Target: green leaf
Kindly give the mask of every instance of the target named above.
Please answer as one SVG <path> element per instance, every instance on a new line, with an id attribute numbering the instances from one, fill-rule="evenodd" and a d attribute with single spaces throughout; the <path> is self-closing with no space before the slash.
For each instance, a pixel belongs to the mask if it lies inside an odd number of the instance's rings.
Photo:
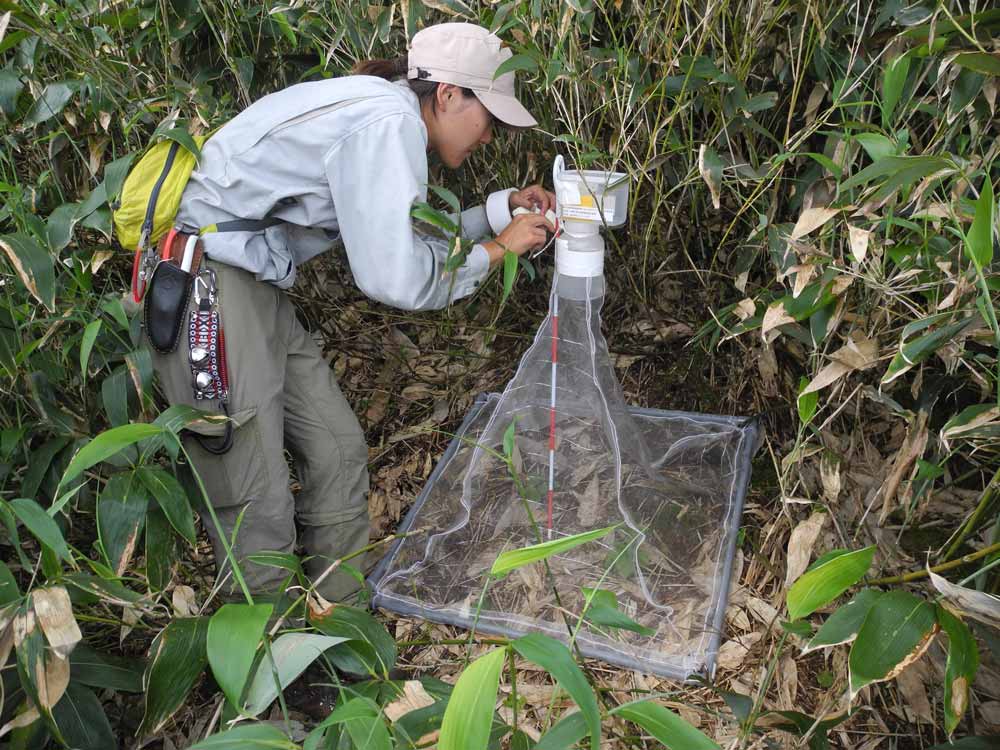
<path id="1" fill-rule="evenodd" d="M 874 589 L 866 588 L 858 592 L 851 601 L 837 609 L 824 623 L 803 649 L 804 654 L 816 649 L 847 643 L 853 641 L 861 627 L 871 608 L 881 596 L 883 592 Z"/>
<path id="2" fill-rule="evenodd" d="M 140 738 L 157 733 L 169 719 L 183 704 L 188 694 L 207 664 L 206 641 L 209 621 L 207 617 L 174 619 L 159 633 L 151 646 L 151 655 L 144 681 L 146 687 L 144 717 L 137 733 Z"/>
<path id="3" fill-rule="evenodd" d="M 24 118 L 23 125 L 29 127 L 40 124 L 59 114 L 71 100 L 76 91 L 76 84 L 69 82 L 55 82 L 47 85 Z"/>
<path id="4" fill-rule="evenodd" d="M 650 699 L 624 704 L 614 709 L 610 713 L 630 721 L 640 726 L 660 742 L 673 750 L 722 750 L 715 742 L 673 712 Z"/>
<path id="5" fill-rule="evenodd" d="M 774 107 L 778 100 L 778 92 L 765 92 L 750 97 L 747 101 L 741 108 L 744 111 L 751 114 L 769 109 Z"/>
<path id="6" fill-rule="evenodd" d="M 80 364 L 82 377 L 86 379 L 89 360 L 93 347 L 100 332 L 102 325 L 101 319 L 97 319 L 90 322 L 84 330 L 81 341 L 80 352 Z"/>
<path id="7" fill-rule="evenodd" d="M 24 89 L 24 85 L 20 78 L 20 76 L 15 70 L 0 70 L 0 113 L 9 117 L 15 114 L 17 109 L 17 100 L 19 96 Z M 2 52 L 2 44 L 0 44 L 0 52 Z"/>
<path id="8" fill-rule="evenodd" d="M 966 68 L 961 70 L 959 74 L 952 84 L 948 101 L 948 110 L 949 120 L 965 110 L 981 94 L 985 81 L 984 76 L 970 69 Z"/>
<path id="9" fill-rule="evenodd" d="M 979 52 L 967 52 L 956 55 L 952 60 L 955 64 L 972 71 L 986 75 L 995 76 L 1000 76 L 1000 58 L 995 54 Z"/>
<path id="10" fill-rule="evenodd" d="M 392 750 L 393 746 L 388 730 L 382 718 L 378 705 L 366 697 L 358 696 L 344 702 L 340 705 L 310 733 L 310 739 L 318 740 L 328 727 L 340 724 L 345 726 L 355 748 L 361 748 L 377 750 Z M 311 743 L 307 740 L 306 747 L 311 747 Z"/>
<path id="11" fill-rule="evenodd" d="M 511 251 L 505 250 L 503 258 L 503 289 L 501 299 L 498 305 L 502 308 L 505 304 L 512 290 L 517 274 L 519 266 L 518 261 L 519 256 Z"/>
<path id="12" fill-rule="evenodd" d="M 581 712 L 575 712 L 563 718 L 540 738 L 539 742 L 535 745 L 534 750 L 568 750 L 579 742 L 582 738 L 588 734 L 588 728 L 586 720 Z"/>
<path id="13" fill-rule="evenodd" d="M 142 466 L 135 470 L 141 480 L 159 505 L 175 530 L 183 538 L 193 547 L 196 542 L 196 536 L 193 513 L 185 491 L 176 478 L 160 467 Z"/>
<path id="14" fill-rule="evenodd" d="M 908 330 L 904 328 L 903 335 L 900 340 L 899 349 L 881 379 L 881 384 L 886 384 L 896 379 L 915 365 L 925 360 L 950 341 L 972 323 L 976 321 L 977 316 L 970 316 L 953 323 L 942 326 L 929 333 L 912 340 L 907 340 Z"/>
<path id="15" fill-rule="evenodd" d="M 146 560 L 146 574 L 150 589 L 154 591 L 161 591 L 169 585 L 172 577 L 173 567 L 176 561 L 176 552 L 175 535 L 166 516 L 159 506 L 149 507 L 147 514 L 145 538 Z"/>
<path id="16" fill-rule="evenodd" d="M 214 734 L 195 744 L 190 746 L 190 750 L 298 750 L 299 746 L 287 738 L 285 734 L 272 724 L 242 724 L 232 729 Z"/>
<path id="17" fill-rule="evenodd" d="M 948 636 L 949 641 L 944 690 L 945 728 L 949 736 L 954 733 L 969 704 L 969 689 L 974 680 L 979 664 L 979 657 L 977 643 L 967 625 L 941 605 L 936 605 L 937 621 Z"/>
<path id="18" fill-rule="evenodd" d="M 993 258 L 993 247 L 995 227 L 995 202 L 993 188 L 988 171 L 980 193 L 975 205 L 975 216 L 969 231 L 965 236 L 965 253 L 980 271 L 991 263 Z"/>
<path id="19" fill-rule="evenodd" d="M 120 452 L 124 449 L 140 441 L 160 434 L 162 428 L 156 425 L 144 423 L 133 423 L 113 428 L 99 434 L 80 449 L 71 461 L 59 485 L 64 487 L 86 470 Z"/>
<path id="20" fill-rule="evenodd" d="M 90 603 L 100 600 L 110 604 L 120 605 L 137 603 L 143 596 L 127 588 L 116 580 L 110 580 L 86 573 L 71 573 L 63 576 L 64 582 L 77 588 L 82 594 L 82 600 Z"/>
<path id="21" fill-rule="evenodd" d="M 582 590 L 586 596 L 590 598 L 590 602 L 585 611 L 584 619 L 598 626 L 628 630 L 646 636 L 654 635 L 657 630 L 642 625 L 632 619 L 619 609 L 617 598 L 614 592 L 608 590 L 583 588 Z"/>
<path id="22" fill-rule="evenodd" d="M 6 563 L 0 560 L 0 607 L 3 607 L 21 598 L 21 594 L 15 578 Z"/>
<path id="23" fill-rule="evenodd" d="M 429 188 L 443 200 L 454 212 L 459 213 L 461 212 L 461 205 L 457 196 L 450 190 L 444 187 L 436 185 L 429 185 Z"/>
<path id="24" fill-rule="evenodd" d="M 322 613 L 316 614 L 310 609 L 309 623 L 326 635 L 350 639 L 330 650 L 329 656 L 337 667 L 351 673 L 386 678 L 395 665 L 397 654 L 395 641 L 382 624 L 366 611 L 359 608 L 339 604 Z"/>
<path id="25" fill-rule="evenodd" d="M 411 216 L 415 219 L 437 227 L 449 235 L 454 235 L 458 234 L 459 228 L 451 219 L 444 214 L 423 203 L 416 203 L 411 210 Z"/>
<path id="26" fill-rule="evenodd" d="M 748 696 L 728 691 L 718 691 L 720 695 L 735 717 L 741 724 L 745 722 L 750 715 L 753 709 L 754 703 L 753 699 Z"/>
<path id="27" fill-rule="evenodd" d="M 860 143 L 865 151 L 872 160 L 876 162 L 883 158 L 894 154 L 896 149 L 895 144 L 887 137 L 883 135 L 875 133 L 860 133 L 854 136 L 854 139 Z"/>
<path id="28" fill-rule="evenodd" d="M 173 141 L 189 152 L 195 157 L 196 163 L 200 161 L 201 155 L 200 149 L 194 139 L 185 127 L 175 127 L 158 134 L 165 138 Z"/>
<path id="29" fill-rule="evenodd" d="M 882 126 L 888 129 L 892 122 L 892 116 L 899 101 L 907 78 L 910 66 L 910 57 L 904 54 L 896 58 L 887 64 L 884 71 L 882 83 L 882 99 L 881 106 Z"/>
<path id="30" fill-rule="evenodd" d="M 392 750 L 393 744 L 384 720 L 379 715 L 367 717 L 360 717 L 344 722 L 353 743 L 354 747 L 375 750 Z"/>
<path id="31" fill-rule="evenodd" d="M 28 467 L 21 484 L 21 496 L 33 498 L 38 498 L 40 488 L 57 454 L 65 448 L 70 442 L 70 437 L 56 437 L 46 442 L 32 452 L 28 463 Z"/>
<path id="32" fill-rule="evenodd" d="M 927 602 L 905 591 L 895 590 L 887 592 L 875 602 L 868 614 L 851 648 L 849 657 L 850 689 L 852 699 L 863 687 L 869 684 L 890 679 L 909 663 L 920 655 L 933 634 L 936 618 L 934 607 Z"/>
<path id="33" fill-rule="evenodd" d="M 509 460 L 512 458 L 515 445 L 516 419 L 512 419 L 510 424 L 505 431 L 502 442 L 504 456 Z"/>
<path id="34" fill-rule="evenodd" d="M 812 626 L 807 622 L 803 620 L 796 620 L 792 621 L 780 621 L 780 627 L 786 632 L 804 638 L 810 638 L 813 634 Z"/>
<path id="35" fill-rule="evenodd" d="M 810 382 L 808 378 L 804 376 L 800 378 L 799 387 L 799 395 L 797 399 L 797 410 L 801 421 L 803 425 L 807 425 L 811 421 L 815 414 L 818 407 L 819 392 L 815 391 L 808 393 L 802 393 L 806 388 Z"/>
<path id="36" fill-rule="evenodd" d="M 101 493 L 97 503 L 97 517 L 98 535 L 109 565 L 118 577 L 123 575 L 138 544 L 139 537 L 146 518 L 149 497 L 146 489 L 133 471 L 112 474 Z"/>
<path id="37" fill-rule="evenodd" d="M 492 78 L 495 80 L 506 73 L 512 71 L 522 70 L 528 72 L 535 72 L 538 68 L 538 64 L 535 59 L 525 54 L 516 54 L 498 66 Z"/>
<path id="38" fill-rule="evenodd" d="M 207 657 L 215 679 L 232 705 L 237 708 L 241 707 L 240 700 L 269 618 L 273 610 L 273 604 L 258 604 L 254 605 L 230 603 L 224 605 L 212 615 L 208 627 L 206 645 Z"/>
<path id="39" fill-rule="evenodd" d="M 804 156 L 808 156 L 818 163 L 831 173 L 835 178 L 839 179 L 842 174 L 842 168 L 836 164 L 833 160 L 821 153 L 809 152 L 801 154 Z M 795 154 L 789 154 L 789 156 L 793 156 Z"/>
<path id="40" fill-rule="evenodd" d="M 67 203 L 59 206 L 51 212 L 46 222 L 46 238 L 50 250 L 57 255 L 68 245 L 72 238 L 73 229 L 77 219 L 77 203 Z"/>
<path id="41" fill-rule="evenodd" d="M 913 183 L 922 178 L 931 174 L 955 166 L 950 159 L 942 156 L 928 156 L 887 156 L 878 160 L 848 179 L 841 183 L 841 189 L 846 190 L 865 184 L 881 177 L 900 177 L 901 181 Z"/>
<path id="42" fill-rule="evenodd" d="M 811 739 L 809 743 L 810 750 L 829 750 L 828 731 L 844 722 L 852 715 L 850 711 L 825 719 L 821 719 L 796 711 L 779 710 L 769 712 L 769 716 L 782 716 L 788 723 L 777 723 L 776 727 L 800 737 L 810 735 Z"/>
<path id="43" fill-rule="evenodd" d="M 578 705 L 588 725 L 592 750 L 598 750 L 601 743 L 601 721 L 598 703 L 586 678 L 567 647 L 553 638 L 539 633 L 532 633 L 511 642 L 512 647 L 524 658 L 540 666 L 547 671 Z"/>
<path id="44" fill-rule="evenodd" d="M 119 197 L 122 188 L 130 167 L 137 153 L 129 153 L 109 163 L 104 167 L 103 178 L 103 183 L 105 187 L 105 194 L 109 202 L 115 202 Z"/>
<path id="45" fill-rule="evenodd" d="M 502 553 L 498 556 L 491 569 L 491 576 L 502 576 L 515 569 L 550 557 L 568 551 L 588 542 L 601 538 L 616 528 L 616 525 L 578 534 L 519 549 L 511 550 Z"/>
<path id="46" fill-rule="evenodd" d="M 490 651 L 472 662 L 460 675 L 455 685 L 444 715 L 438 745 L 439 750 L 471 750 L 475 748 L 486 748 L 490 734 L 501 670 L 505 661 L 506 649 L 501 648 Z"/>
<path id="47" fill-rule="evenodd" d="M 73 680 L 92 687 L 140 694 L 143 690 L 142 682 L 145 663 L 141 660 L 125 658 L 96 651 L 85 642 L 80 642 L 70 654 L 71 673 Z"/>
<path id="48" fill-rule="evenodd" d="M 31 294 L 36 299 L 51 312 L 55 312 L 55 277 L 53 257 L 28 235 L 21 233 L 0 236 L 0 245 L 21 281 Z"/>
<path id="49" fill-rule="evenodd" d="M 244 712 L 251 716 L 256 716 L 266 709 L 278 695 L 278 688 L 275 683 L 273 671 L 276 671 L 282 690 L 290 684 L 314 661 L 325 651 L 348 639 L 310 633 L 283 633 L 270 645 L 271 657 L 265 655 L 255 673 L 247 693 Z"/>
<path id="50" fill-rule="evenodd" d="M 56 523 L 35 500 L 25 498 L 19 498 L 10 501 L 8 505 L 22 524 L 26 527 L 31 534 L 63 560 L 72 561 L 71 555 L 62 533 Z"/>
<path id="51" fill-rule="evenodd" d="M 119 746 L 102 705 L 100 701 L 92 691 L 71 681 L 62 697 L 52 710 L 53 718 L 68 746 L 80 750 L 113 750 Z"/>
<path id="52" fill-rule="evenodd" d="M 869 568 L 873 559 L 876 547 L 872 546 L 859 550 L 840 555 L 808 571 L 798 578 L 787 593 L 787 605 L 790 619 L 794 620 L 807 616 L 816 610 L 834 600 L 863 577 Z"/>

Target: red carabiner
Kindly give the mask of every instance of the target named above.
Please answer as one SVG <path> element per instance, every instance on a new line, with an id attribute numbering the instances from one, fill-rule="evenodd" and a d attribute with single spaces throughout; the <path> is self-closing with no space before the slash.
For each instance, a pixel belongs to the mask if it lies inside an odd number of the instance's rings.
<path id="1" fill-rule="evenodd" d="M 137 304 L 141 302 L 145 291 L 145 281 L 141 292 L 138 287 L 139 271 L 142 260 L 142 251 L 141 247 L 137 247 L 134 258 L 131 286 L 134 300 Z"/>

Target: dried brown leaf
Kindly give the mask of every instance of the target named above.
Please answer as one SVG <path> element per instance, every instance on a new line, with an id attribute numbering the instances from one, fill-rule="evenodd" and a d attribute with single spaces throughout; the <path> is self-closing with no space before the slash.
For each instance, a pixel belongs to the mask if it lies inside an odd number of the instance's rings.
<path id="1" fill-rule="evenodd" d="M 826 513 L 814 512 L 809 518 L 799 523 L 792 532 L 788 544 L 786 575 L 786 587 L 790 585 L 803 574 L 808 567 L 815 544 L 828 518 Z"/>
<path id="2" fill-rule="evenodd" d="M 848 224 L 849 243 L 852 255 L 859 265 L 865 262 L 867 254 L 870 240 L 871 232 L 867 230 Z"/>
<path id="3" fill-rule="evenodd" d="M 706 154 L 708 148 L 706 144 L 702 144 L 699 150 L 698 163 L 699 173 L 709 188 L 714 209 L 718 210 L 721 205 L 721 186 L 716 176 L 706 163 Z"/>
<path id="4" fill-rule="evenodd" d="M 10 244 L 0 239 L 0 247 L 6 254 L 11 264 L 24 285 L 28 290 L 41 304 L 45 305 L 45 301 L 42 297 L 39 291 L 33 275 L 24 267 L 18 254 Z"/>
<path id="5" fill-rule="evenodd" d="M 807 128 L 815 120 L 819 107 L 826 95 L 826 86 L 822 81 L 815 85 L 808 98 L 805 111 L 805 120 Z"/>
<path id="6" fill-rule="evenodd" d="M 746 320 L 754 315 L 756 311 L 756 304 L 754 300 L 750 298 L 745 298 L 738 303 L 734 309 L 734 311 L 740 321 Z"/>
<path id="7" fill-rule="evenodd" d="M 102 250 L 95 252 L 91 260 L 91 271 L 95 276 L 104 264 L 107 261 L 114 257 L 114 252 L 110 250 Z"/>
<path id="8" fill-rule="evenodd" d="M 82 638 L 82 634 L 75 619 L 67 590 L 61 586 L 49 587 L 32 591 L 32 602 L 38 622 L 52 650 L 63 659 L 67 658 L 77 644 Z"/>
<path id="9" fill-rule="evenodd" d="M 197 609 L 196 596 L 194 590 L 190 586 L 184 585 L 179 585 L 174 588 L 172 595 L 172 602 L 176 617 L 194 617 L 197 613 Z"/>
<path id="10" fill-rule="evenodd" d="M 795 274 L 795 280 L 793 290 L 793 298 L 798 298 L 803 291 L 815 275 L 817 270 L 817 266 L 813 264 L 804 264 L 793 267 Z"/>
<path id="11" fill-rule="evenodd" d="M 19 612 L 14 616 L 12 627 L 14 648 L 19 648 L 23 642 L 34 630 L 37 624 L 36 618 L 33 610 L 29 609 L 27 611 Z"/>
<path id="12" fill-rule="evenodd" d="M 820 461 L 820 475 L 825 499 L 831 503 L 836 503 L 839 498 L 842 487 L 842 482 L 840 470 L 841 460 L 838 456 L 830 451 L 824 451 Z"/>
<path id="13" fill-rule="evenodd" d="M 413 711 L 432 705 L 436 700 L 428 694 L 422 684 L 416 680 L 407 680 L 403 686 L 403 694 L 398 698 L 384 707 L 384 713 L 390 722 L 395 722 L 401 717 Z M 422 738 L 417 744 L 424 744 L 426 738 Z"/>
<path id="14" fill-rule="evenodd" d="M 910 472 L 916 460 L 922 456 L 927 444 L 929 436 L 927 425 L 927 412 L 921 411 L 916 416 L 909 428 L 903 444 L 892 461 L 892 465 L 882 489 L 882 508 L 879 518 L 879 524 L 883 525 L 888 516 L 895 507 L 895 501 L 898 489 L 905 476 Z"/>
<path id="15" fill-rule="evenodd" d="M 933 585 L 945 598 L 949 602 L 966 615 L 987 624 L 995 626 L 1000 622 L 1000 598 L 985 592 L 953 584 L 941 576 L 929 570 L 930 578 Z"/>
<path id="16" fill-rule="evenodd" d="M 36 664 L 36 670 L 35 679 L 39 702 L 42 708 L 50 710 L 59 702 L 65 692 L 70 680 L 70 665 L 68 659 L 61 658 L 52 651 L 49 650 L 43 663 L 40 659 Z"/>
<path id="17" fill-rule="evenodd" d="M 776 328 L 790 323 L 794 323 L 795 319 L 787 311 L 783 303 L 779 301 L 770 305 L 765 312 L 763 318 L 761 332 L 762 337 L 767 341 L 769 333 Z"/>
<path id="18" fill-rule="evenodd" d="M 918 664 L 913 667 L 904 671 L 897 676 L 897 684 L 912 714 L 913 719 L 925 723 L 934 724 L 933 710 L 928 699 L 923 673 Z"/>
<path id="19" fill-rule="evenodd" d="M 789 238 L 794 241 L 810 233 L 823 225 L 841 210 L 837 208 L 815 207 L 804 210 L 798 219 L 791 233 Z"/>
<path id="20" fill-rule="evenodd" d="M 33 707 L 29 708 L 9 721 L 0 728 L 0 738 L 14 730 L 28 726 L 41 717 L 37 709 Z"/>

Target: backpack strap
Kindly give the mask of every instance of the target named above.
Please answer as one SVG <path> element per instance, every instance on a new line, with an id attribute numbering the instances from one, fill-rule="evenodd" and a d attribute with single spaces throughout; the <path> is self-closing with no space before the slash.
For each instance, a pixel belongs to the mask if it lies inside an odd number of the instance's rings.
<path id="1" fill-rule="evenodd" d="M 237 219 L 209 225 L 200 229 L 199 234 L 203 235 L 211 233 L 230 232 L 249 232 L 262 231 L 269 227 L 284 223 L 279 219 L 272 217 L 258 220 L 242 219 Z"/>

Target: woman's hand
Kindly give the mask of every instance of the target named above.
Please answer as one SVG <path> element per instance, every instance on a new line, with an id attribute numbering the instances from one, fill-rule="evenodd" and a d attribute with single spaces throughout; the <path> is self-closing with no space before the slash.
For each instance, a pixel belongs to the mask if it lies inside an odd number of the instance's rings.
<path id="1" fill-rule="evenodd" d="M 489 253 L 491 265 L 500 262 L 507 250 L 519 255 L 543 246 L 547 238 L 546 232 L 555 232 L 555 227 L 541 214 L 522 214 L 514 217 L 510 224 L 499 234 L 495 240 L 482 243 Z"/>
<path id="2" fill-rule="evenodd" d="M 509 206 L 511 210 L 521 207 L 531 210 L 537 207 L 543 216 L 549 210 L 555 210 L 556 204 L 556 197 L 554 193 L 546 190 L 540 185 L 536 184 L 510 194 L 509 199 Z"/>

